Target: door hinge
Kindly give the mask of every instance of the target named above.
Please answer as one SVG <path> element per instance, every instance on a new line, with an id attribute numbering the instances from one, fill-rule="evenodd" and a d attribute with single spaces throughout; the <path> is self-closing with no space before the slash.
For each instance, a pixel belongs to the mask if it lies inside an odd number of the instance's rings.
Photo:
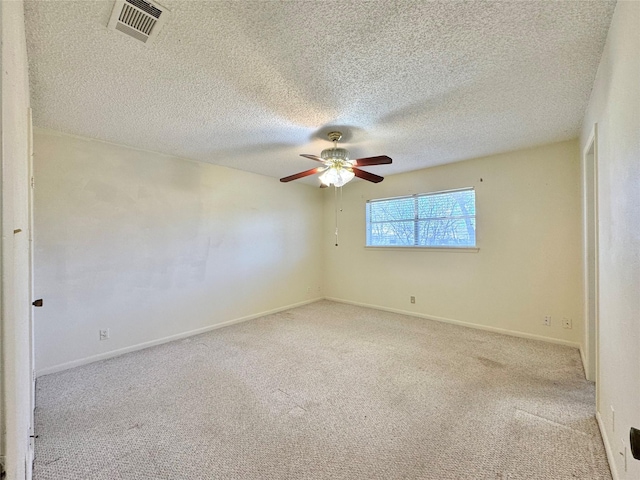
<path id="1" fill-rule="evenodd" d="M 30 184 L 32 189 L 36 188 L 35 187 L 35 180 L 33 175 L 30 180 Z"/>

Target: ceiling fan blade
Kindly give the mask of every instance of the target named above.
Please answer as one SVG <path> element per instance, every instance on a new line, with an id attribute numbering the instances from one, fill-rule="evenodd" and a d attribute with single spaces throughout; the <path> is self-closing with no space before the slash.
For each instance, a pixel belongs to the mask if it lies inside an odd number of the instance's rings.
<path id="1" fill-rule="evenodd" d="M 324 164 L 324 160 L 321 158 L 315 155 L 307 154 L 300 154 L 300 156 L 316 161 L 323 162 Z"/>
<path id="2" fill-rule="evenodd" d="M 367 166 L 385 164 L 392 164 L 392 159 L 384 154 L 383 156 L 379 156 L 362 158 L 355 160 L 355 166 Z"/>
<path id="3" fill-rule="evenodd" d="M 376 175 L 360 169 L 354 167 L 352 169 L 355 176 L 374 183 L 378 183 L 382 181 L 384 177 Z"/>
<path id="4" fill-rule="evenodd" d="M 312 175 L 323 171 L 326 170 L 326 167 L 317 167 L 312 169 L 295 174 L 285 177 L 280 179 L 281 182 L 287 182 Z"/>

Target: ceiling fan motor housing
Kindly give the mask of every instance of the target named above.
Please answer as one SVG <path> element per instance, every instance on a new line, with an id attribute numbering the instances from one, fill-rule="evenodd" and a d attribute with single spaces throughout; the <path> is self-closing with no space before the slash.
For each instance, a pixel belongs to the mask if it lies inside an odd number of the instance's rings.
<path id="1" fill-rule="evenodd" d="M 349 162 L 349 154 L 348 150 L 341 148 L 330 148 L 322 151 L 320 156 L 324 160 L 333 164 L 337 166 L 342 166 L 348 162 Z"/>

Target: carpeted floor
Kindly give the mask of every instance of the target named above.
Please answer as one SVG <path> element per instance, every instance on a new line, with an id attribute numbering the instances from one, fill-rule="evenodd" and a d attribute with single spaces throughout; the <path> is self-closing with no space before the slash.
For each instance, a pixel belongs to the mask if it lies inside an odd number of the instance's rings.
<path id="1" fill-rule="evenodd" d="M 343 304 L 323 301 L 164 345 L 39 378 L 37 384 L 35 480 L 198 479 L 546 479 L 611 479 L 605 454 L 594 416 L 594 385 L 585 381 L 578 350 Z"/>

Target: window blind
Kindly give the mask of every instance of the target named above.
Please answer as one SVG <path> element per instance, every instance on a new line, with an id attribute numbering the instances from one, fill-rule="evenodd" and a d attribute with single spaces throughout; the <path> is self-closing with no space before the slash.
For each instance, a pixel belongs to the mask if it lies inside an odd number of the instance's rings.
<path id="1" fill-rule="evenodd" d="M 475 191 L 472 187 L 453 191 L 418 194 L 408 196 L 371 200 L 367 201 L 366 210 L 367 246 L 408 246 L 455 247 L 476 247 Z"/>

